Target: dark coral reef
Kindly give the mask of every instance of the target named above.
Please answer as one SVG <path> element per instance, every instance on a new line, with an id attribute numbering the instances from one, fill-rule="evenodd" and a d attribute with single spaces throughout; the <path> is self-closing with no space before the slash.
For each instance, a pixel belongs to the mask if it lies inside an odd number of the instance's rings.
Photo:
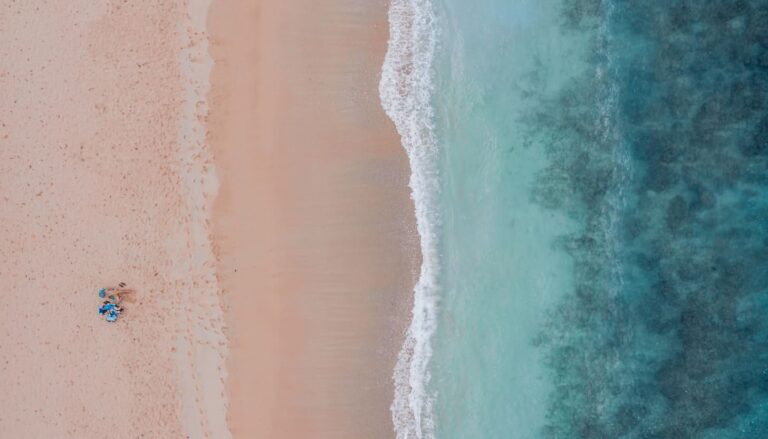
<path id="1" fill-rule="evenodd" d="M 547 208 L 564 210 L 584 226 L 574 236 L 563 236 L 559 243 L 574 259 L 577 285 L 554 310 L 538 342 L 546 351 L 554 385 L 545 437 L 560 438 L 768 438 L 768 110 L 768 1 L 678 0 L 625 1 L 566 0 L 562 22 L 563 34 L 591 34 L 591 69 L 543 102 L 526 122 L 538 140 L 544 139 L 552 165 L 541 174 L 533 196 Z"/>

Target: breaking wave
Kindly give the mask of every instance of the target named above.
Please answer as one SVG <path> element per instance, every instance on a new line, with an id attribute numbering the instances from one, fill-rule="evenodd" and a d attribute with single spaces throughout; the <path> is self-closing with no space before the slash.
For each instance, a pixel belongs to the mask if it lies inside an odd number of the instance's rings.
<path id="1" fill-rule="evenodd" d="M 390 35 L 379 86 L 380 99 L 385 112 L 394 123 L 410 160 L 411 174 L 409 185 L 414 203 L 422 257 L 420 276 L 414 288 L 414 301 L 411 321 L 394 372 L 394 398 L 391 409 L 397 439 L 434 438 L 433 394 L 427 389 L 430 379 L 429 364 L 432 353 L 431 339 L 436 329 L 436 309 L 438 282 L 440 268 L 438 250 L 438 229 L 441 223 L 438 202 L 440 188 L 437 158 L 437 143 L 434 128 L 434 111 L 432 104 L 434 86 L 432 65 L 437 43 L 436 19 L 431 0 L 392 0 L 389 12 Z"/>

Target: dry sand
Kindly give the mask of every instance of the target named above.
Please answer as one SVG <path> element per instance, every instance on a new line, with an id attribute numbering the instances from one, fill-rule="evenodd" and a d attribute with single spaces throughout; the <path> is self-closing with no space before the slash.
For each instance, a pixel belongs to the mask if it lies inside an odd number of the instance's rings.
<path id="1" fill-rule="evenodd" d="M 208 0 L 71 0 L 56 2 L 29 0 L 0 2 L 0 390 L 0 438 L 365 438 L 390 437 L 391 372 L 407 318 L 416 254 L 411 203 L 407 191 L 408 162 L 391 125 L 380 108 L 376 87 L 386 42 L 386 0 L 218 0 L 207 19 Z M 110 325 L 98 316 L 97 288 L 125 281 L 136 291 L 119 322 Z"/>
<path id="2" fill-rule="evenodd" d="M 413 210 L 407 190 L 408 163 L 396 133 L 380 107 L 377 85 L 386 45 L 388 2 L 381 0 L 304 0 L 288 1 L 222 0 L 214 3 L 210 18 L 215 64 L 213 77 L 211 139 L 222 184 L 215 215 L 215 234 L 221 260 L 219 267 L 226 297 L 232 350 L 228 361 L 231 432 L 235 438 L 393 438 L 389 407 L 392 397 L 391 373 L 409 311 L 416 255 Z"/>
<path id="3" fill-rule="evenodd" d="M 215 185 L 204 143 L 203 108 L 199 103 L 207 90 L 203 40 L 198 33 L 208 4 L 158 0 L 46 2 L 41 0 L 0 3 L 0 331 L 0 438 L 129 438 L 226 437 L 223 362 L 226 346 L 209 236 L 205 224 Z M 137 291 L 122 320 L 110 325 L 97 316 L 97 288 L 125 281 Z"/>

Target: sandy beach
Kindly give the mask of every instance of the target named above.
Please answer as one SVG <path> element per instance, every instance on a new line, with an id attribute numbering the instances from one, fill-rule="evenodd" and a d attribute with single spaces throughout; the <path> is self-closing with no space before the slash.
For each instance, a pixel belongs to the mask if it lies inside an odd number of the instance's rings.
<path id="1" fill-rule="evenodd" d="M 389 408 L 392 400 L 391 375 L 410 306 L 416 252 L 412 208 L 407 189 L 408 163 L 393 126 L 379 104 L 377 85 L 387 40 L 387 1 L 334 0 L 285 2 L 242 1 L 214 3 L 210 19 L 215 63 L 212 95 L 211 138 L 222 183 L 214 217 L 232 349 L 228 362 L 230 425 L 234 437 L 336 438 L 393 437 Z"/>
<path id="2" fill-rule="evenodd" d="M 182 437 L 226 437 L 216 431 L 226 431 L 222 369 L 226 345 L 212 254 L 205 226 L 212 185 L 206 167 L 204 129 L 196 103 L 206 92 L 205 64 L 187 59 L 202 51 L 192 16 L 207 11 L 207 4 L 168 2 L 96 2 L 74 1 L 50 6 L 38 1 L 4 4 L 0 36 L 2 96 L 0 241 L 0 323 L 2 327 L 0 429 L 3 437 Z M 122 281 L 136 291 L 127 301 L 125 317 L 111 326 L 98 317 L 98 288 Z"/>
<path id="3" fill-rule="evenodd" d="M 51 4 L 40 1 L 6 3 L 0 12 L 0 349 L 0 438 L 252 438 L 391 437 L 392 369 L 406 323 L 418 252 L 407 185 L 408 163 L 392 125 L 381 109 L 376 88 L 387 39 L 386 1 L 351 0 L 274 2 L 263 0 L 118 1 L 70 1 Z M 118 323 L 108 324 L 99 316 L 97 290 L 120 282 L 134 290 Z"/>
<path id="4" fill-rule="evenodd" d="M 0 2 L 0 439 L 259 439 L 690 438 L 766 438 L 768 311 L 768 111 L 763 103 L 768 99 L 768 2 L 619 1 L 571 2 L 524 0 L 8 0 Z"/>

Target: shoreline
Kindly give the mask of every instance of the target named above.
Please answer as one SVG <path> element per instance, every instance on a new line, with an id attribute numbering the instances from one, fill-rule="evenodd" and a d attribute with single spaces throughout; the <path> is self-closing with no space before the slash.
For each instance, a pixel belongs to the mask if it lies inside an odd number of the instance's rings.
<path id="1" fill-rule="evenodd" d="M 215 205 L 213 223 L 218 275 L 224 294 L 229 350 L 227 387 L 230 429 L 234 437 L 391 437 L 392 372 L 410 316 L 412 293 L 419 262 L 413 205 L 407 185 L 410 168 L 400 140 L 379 102 L 378 81 L 387 41 L 387 1 L 371 5 L 361 0 L 345 0 L 289 5 L 274 2 L 241 0 L 236 2 L 213 1 L 208 20 L 214 65 L 209 96 L 209 135 L 221 184 Z"/>
<path id="2" fill-rule="evenodd" d="M 413 2 L 405 0 L 393 0 L 388 13 L 389 33 L 388 47 L 382 66 L 381 79 L 378 88 L 383 108 L 400 134 L 402 145 L 407 154 L 410 171 L 408 184 L 412 201 L 421 258 L 418 279 L 413 288 L 411 318 L 398 354 L 393 374 L 394 395 L 391 410 L 396 438 L 419 437 L 433 437 L 435 426 L 433 404 L 435 396 L 429 389 L 431 374 L 429 369 L 433 351 L 432 340 L 438 326 L 437 293 L 441 281 L 440 238 L 439 228 L 443 221 L 439 200 L 441 195 L 441 176 L 437 134 L 435 130 L 435 111 L 432 100 L 435 89 L 433 63 L 438 44 L 438 33 L 437 17 L 431 1 Z"/>

